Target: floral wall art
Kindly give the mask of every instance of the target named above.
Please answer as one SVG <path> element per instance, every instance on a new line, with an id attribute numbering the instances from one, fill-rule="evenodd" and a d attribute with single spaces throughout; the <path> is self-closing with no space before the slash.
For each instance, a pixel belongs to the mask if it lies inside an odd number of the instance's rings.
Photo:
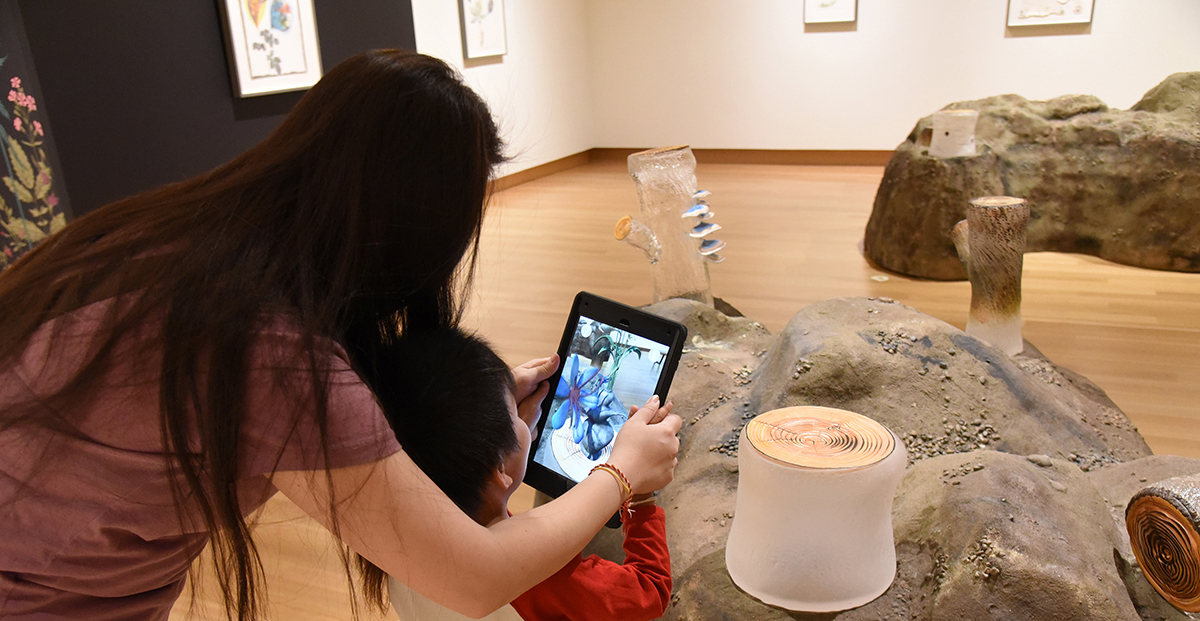
<path id="1" fill-rule="evenodd" d="M 460 16 L 462 20 L 462 29 L 465 58 L 470 59 L 507 54 L 504 7 L 504 0 L 460 0 Z"/>
<path id="2" fill-rule="evenodd" d="M 231 76 L 235 92 L 240 98 L 303 89 L 313 86 L 322 74 L 319 48 L 312 0 L 222 0 L 225 17 L 225 28 Z"/>
<path id="3" fill-rule="evenodd" d="M 0 269 L 4 269 L 46 237 L 64 227 L 70 214 L 65 189 L 60 178 L 57 153 L 50 139 L 48 120 L 35 74 L 16 0 L 0 0 L 0 80 L 7 89 L 7 96 L 0 106 L 0 157 L 3 161 L 0 173 Z"/>
<path id="4" fill-rule="evenodd" d="M 805 24 L 856 22 L 856 0 L 804 0 L 804 20 Z"/>

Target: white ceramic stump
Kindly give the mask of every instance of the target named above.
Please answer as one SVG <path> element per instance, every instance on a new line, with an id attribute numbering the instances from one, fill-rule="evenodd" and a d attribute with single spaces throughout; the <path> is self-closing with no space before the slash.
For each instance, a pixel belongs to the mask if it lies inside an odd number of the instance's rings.
<path id="1" fill-rule="evenodd" d="M 975 138 L 975 130 L 979 115 L 977 110 L 961 109 L 955 110 L 943 110 L 934 113 L 932 121 L 932 135 L 928 154 L 933 157 L 947 158 L 954 157 L 974 157 L 977 153 Z"/>
<path id="2" fill-rule="evenodd" d="M 907 465 L 906 448 L 892 432 L 877 422 L 849 411 L 813 406 L 777 409 L 757 416 L 746 425 L 739 442 L 739 481 L 735 514 L 726 549 L 726 565 L 733 582 L 746 593 L 768 604 L 795 611 L 824 612 L 845 610 L 866 604 L 885 592 L 895 578 L 896 564 L 891 518 L 893 496 Z"/>

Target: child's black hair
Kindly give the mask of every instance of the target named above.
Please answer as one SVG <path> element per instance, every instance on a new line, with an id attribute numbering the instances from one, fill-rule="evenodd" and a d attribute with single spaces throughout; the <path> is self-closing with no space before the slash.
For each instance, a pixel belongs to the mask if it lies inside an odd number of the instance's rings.
<path id="1" fill-rule="evenodd" d="M 475 518 L 482 504 L 482 494 L 488 478 L 505 456 L 519 447 L 506 399 L 516 390 L 512 372 L 486 341 L 457 329 L 439 328 L 406 333 L 385 347 L 368 379 L 400 444 L 417 465 L 467 514 Z"/>

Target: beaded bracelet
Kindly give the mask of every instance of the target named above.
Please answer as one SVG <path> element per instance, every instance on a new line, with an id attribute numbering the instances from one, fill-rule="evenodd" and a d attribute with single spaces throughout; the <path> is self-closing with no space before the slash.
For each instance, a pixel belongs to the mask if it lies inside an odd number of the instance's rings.
<path id="1" fill-rule="evenodd" d="M 598 470 L 609 472 L 617 482 L 621 490 L 623 500 L 620 509 L 622 513 L 626 513 L 630 511 L 630 504 L 633 494 L 631 486 L 626 476 L 616 467 L 608 463 L 603 463 L 596 466 L 589 472 L 589 476 Z"/>

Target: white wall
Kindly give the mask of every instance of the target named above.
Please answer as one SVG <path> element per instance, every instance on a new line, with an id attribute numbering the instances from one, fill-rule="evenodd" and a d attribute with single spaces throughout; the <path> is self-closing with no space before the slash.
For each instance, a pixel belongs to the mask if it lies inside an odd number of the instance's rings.
<path id="1" fill-rule="evenodd" d="M 507 55 L 493 59 L 464 60 L 459 16 L 455 0 L 412 0 L 417 51 L 442 59 L 459 68 L 468 84 L 483 96 L 497 117 L 514 159 L 498 173 L 509 174 L 596 147 L 596 138 L 592 129 L 592 104 L 585 0 L 506 0 L 505 5 Z"/>
<path id="2" fill-rule="evenodd" d="M 1094 94 L 1114 108 L 1127 108 L 1170 73 L 1200 69 L 1200 0 L 1096 0 L 1091 27 L 1053 30 L 1050 36 L 1005 27 L 1008 0 L 858 0 L 858 21 L 847 31 L 803 25 L 803 0 L 507 0 L 509 54 L 498 64 L 465 68 L 468 81 L 479 89 L 503 119 L 512 141 L 526 156 L 511 172 L 595 147 L 645 147 L 684 143 L 700 148 L 890 150 L 905 138 L 917 120 L 949 103 L 1008 93 L 1040 100 L 1073 93 Z M 458 19 L 453 1 L 414 0 L 418 49 L 462 66 Z"/>
<path id="3" fill-rule="evenodd" d="M 1096 95 L 1112 107 L 1127 108 L 1170 73 L 1200 70 L 1200 0 L 1096 0 L 1090 33 L 1021 37 L 1019 28 L 1005 29 L 1007 0 L 858 0 L 857 29 L 843 33 L 804 28 L 802 0 L 594 0 L 588 4 L 593 43 L 591 54 L 597 147 L 631 147 L 686 143 L 695 147 L 770 149 L 892 149 L 907 136 L 917 120 L 949 103 L 1011 92 L 1038 100 L 1075 93 Z"/>

